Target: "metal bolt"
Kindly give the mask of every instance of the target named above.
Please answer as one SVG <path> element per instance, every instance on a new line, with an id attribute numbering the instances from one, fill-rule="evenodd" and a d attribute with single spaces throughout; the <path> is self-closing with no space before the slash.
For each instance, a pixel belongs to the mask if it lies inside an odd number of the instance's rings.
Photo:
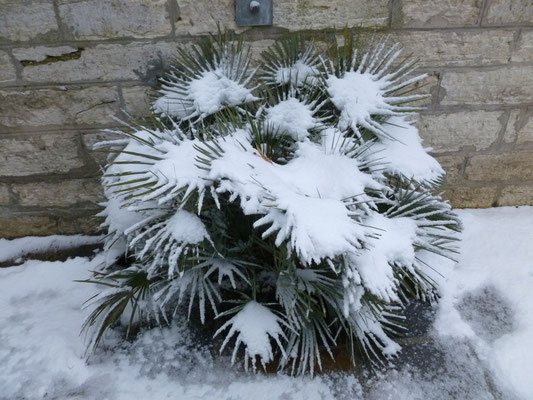
<path id="1" fill-rule="evenodd" d="M 249 3 L 249 8 L 251 13 L 254 14 L 258 13 L 260 9 L 260 2 L 255 0 L 254 0 Z"/>

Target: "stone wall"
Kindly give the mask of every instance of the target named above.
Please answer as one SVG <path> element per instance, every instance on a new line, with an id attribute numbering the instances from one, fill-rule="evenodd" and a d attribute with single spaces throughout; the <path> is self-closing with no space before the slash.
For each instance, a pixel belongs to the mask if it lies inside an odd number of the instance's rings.
<path id="1" fill-rule="evenodd" d="M 422 135 L 448 173 L 447 195 L 455 207 L 486 207 L 504 205 L 533 204 L 533 1 L 524 0 L 274 0 L 274 26 L 263 28 L 237 28 L 234 22 L 234 0 L 0 0 L 0 237 L 59 233 L 94 232 L 98 222 L 92 217 L 100 199 L 99 172 L 102 155 L 89 150 L 92 143 L 104 137 L 101 129 L 116 127 L 115 118 L 126 112 L 136 115 L 147 114 L 149 89 L 179 46 L 201 35 L 216 31 L 217 23 L 243 34 L 258 51 L 289 31 L 326 29 L 334 26 L 362 27 L 389 33 L 420 59 L 421 70 L 430 74 L 425 88 L 433 97 L 419 121 Z"/>

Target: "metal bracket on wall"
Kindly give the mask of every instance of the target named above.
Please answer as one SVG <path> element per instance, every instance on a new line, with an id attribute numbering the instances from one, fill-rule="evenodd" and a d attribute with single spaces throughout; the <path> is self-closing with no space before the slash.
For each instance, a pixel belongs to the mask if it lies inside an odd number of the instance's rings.
<path id="1" fill-rule="evenodd" d="M 236 26 L 271 26 L 273 23 L 273 0 L 236 0 L 235 4 L 236 8 Z"/>

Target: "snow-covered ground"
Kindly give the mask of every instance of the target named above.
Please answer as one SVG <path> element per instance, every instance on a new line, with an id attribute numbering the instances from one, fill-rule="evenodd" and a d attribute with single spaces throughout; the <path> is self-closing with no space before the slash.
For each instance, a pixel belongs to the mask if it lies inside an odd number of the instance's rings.
<path id="1" fill-rule="evenodd" d="M 101 241 L 103 237 L 99 236 L 93 236 L 73 235 L 69 236 L 57 235 L 41 237 L 30 236 L 14 240 L 0 239 L 0 262 L 4 262 L 12 260 L 14 261 L 29 254 L 41 253 L 59 251 L 86 245 L 96 244 Z"/>
<path id="2" fill-rule="evenodd" d="M 406 341 L 397 366 L 371 376 L 364 373 L 334 373 L 312 378 L 292 378 L 281 375 L 248 374 L 229 367 L 227 360 L 213 358 L 207 349 L 198 344 L 182 324 L 145 333 L 133 343 L 121 345 L 112 352 L 101 352 L 88 358 L 84 356 L 85 346 L 79 330 L 86 313 L 80 306 L 96 291 L 91 285 L 73 281 L 89 277 L 89 271 L 102 260 L 77 258 L 62 262 L 26 261 L 22 266 L 0 269 L 0 399 L 96 399 L 100 400 L 131 399 L 215 399 L 219 400 L 302 399 L 308 400 L 331 399 L 533 399 L 533 207 L 459 211 L 465 227 L 459 264 L 448 275 L 433 329 L 424 341 Z M 24 241 L 1 242 L 0 251 L 15 249 L 22 256 L 31 239 Z"/>

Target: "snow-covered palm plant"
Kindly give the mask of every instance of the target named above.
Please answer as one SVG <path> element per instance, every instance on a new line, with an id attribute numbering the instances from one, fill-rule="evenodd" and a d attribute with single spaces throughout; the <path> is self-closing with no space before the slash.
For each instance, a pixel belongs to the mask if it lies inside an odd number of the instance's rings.
<path id="1" fill-rule="evenodd" d="M 417 108 L 411 104 L 425 96 L 410 93 L 424 75 L 413 76 L 414 64 L 408 59 L 400 61 L 401 48 L 383 39 L 366 49 L 357 49 L 348 33 L 343 46 L 332 45 L 323 52 L 299 35 L 281 40 L 263 53 L 259 69 L 250 70 L 250 51 L 242 42 L 223 34 L 179 51 L 175 64 L 161 82 L 160 95 L 153 104 L 154 118 L 150 123 L 130 126 L 122 132 L 126 139 L 101 144 L 118 155 L 107 167 L 103 181 L 107 201 L 102 214 L 108 234 L 105 246 L 107 261 L 94 280 L 106 287 L 92 302 L 95 308 L 84 325 L 93 331 L 91 346 L 99 344 L 107 329 L 125 318 L 130 327 L 142 321 L 164 323 L 180 312 L 209 326 L 221 351 L 232 348 L 232 361 L 242 359 L 246 368 L 276 362 L 279 368 L 298 374 L 313 373 L 325 355 L 333 356 L 334 348 L 345 346 L 355 363 L 362 354 L 377 361 L 395 355 L 401 347 L 392 339 L 402 332 L 402 307 L 411 300 L 431 301 L 436 298 L 435 267 L 427 264 L 428 253 L 449 257 L 461 225 L 448 204 L 432 192 L 441 184 L 444 172 L 423 147 L 412 117 Z"/>

